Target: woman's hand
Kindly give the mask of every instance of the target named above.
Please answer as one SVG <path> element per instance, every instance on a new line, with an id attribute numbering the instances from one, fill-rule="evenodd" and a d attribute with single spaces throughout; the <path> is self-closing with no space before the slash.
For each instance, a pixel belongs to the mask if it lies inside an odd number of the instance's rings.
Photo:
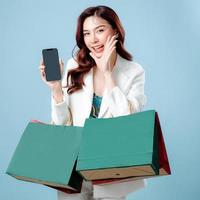
<path id="1" fill-rule="evenodd" d="M 53 96 L 57 103 L 62 102 L 63 98 L 62 89 L 61 80 L 52 81 L 48 81 L 46 80 L 45 67 L 43 60 L 44 59 L 41 59 L 39 67 L 40 71 L 40 75 L 43 82 L 49 87 L 52 92 Z M 61 75 L 63 74 L 64 68 L 64 64 L 62 60 L 59 61 L 60 65 Z"/>
<path id="2" fill-rule="evenodd" d="M 114 55 L 116 47 L 116 44 L 118 40 L 116 39 L 118 36 L 118 34 L 112 36 L 108 36 L 106 43 L 104 47 L 104 50 L 101 57 L 99 58 L 92 52 L 89 53 L 92 58 L 94 59 L 98 69 L 104 73 L 105 75 L 108 71 L 110 73 L 112 70 L 110 60 L 111 62 L 111 59 Z"/>

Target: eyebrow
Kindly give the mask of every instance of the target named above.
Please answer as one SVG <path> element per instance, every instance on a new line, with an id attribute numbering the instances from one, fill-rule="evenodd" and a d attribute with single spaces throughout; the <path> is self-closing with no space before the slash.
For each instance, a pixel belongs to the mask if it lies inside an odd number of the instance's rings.
<path id="1" fill-rule="evenodd" d="M 94 30 L 99 28 L 100 27 L 105 27 L 107 25 L 103 24 L 101 25 L 100 25 L 94 28 Z M 83 32 L 86 31 L 90 31 L 88 30 L 83 30 Z"/>

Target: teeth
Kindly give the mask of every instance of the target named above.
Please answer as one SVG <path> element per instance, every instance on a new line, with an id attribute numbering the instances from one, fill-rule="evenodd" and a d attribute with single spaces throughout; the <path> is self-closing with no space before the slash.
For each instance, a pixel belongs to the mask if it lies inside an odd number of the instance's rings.
<path id="1" fill-rule="evenodd" d="M 99 49 L 103 47 L 103 44 L 102 46 L 94 47 L 92 48 L 96 49 Z"/>
<path id="2" fill-rule="evenodd" d="M 103 45 L 98 47 L 94 47 L 92 48 L 96 51 L 98 51 L 103 48 Z"/>

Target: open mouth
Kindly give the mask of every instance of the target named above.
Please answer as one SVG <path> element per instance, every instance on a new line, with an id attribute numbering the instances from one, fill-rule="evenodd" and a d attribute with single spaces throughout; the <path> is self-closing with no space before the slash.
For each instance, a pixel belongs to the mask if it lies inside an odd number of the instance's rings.
<path id="1" fill-rule="evenodd" d="M 97 53 L 102 52 L 104 48 L 104 45 L 99 45 L 101 46 L 92 47 L 93 50 Z"/>

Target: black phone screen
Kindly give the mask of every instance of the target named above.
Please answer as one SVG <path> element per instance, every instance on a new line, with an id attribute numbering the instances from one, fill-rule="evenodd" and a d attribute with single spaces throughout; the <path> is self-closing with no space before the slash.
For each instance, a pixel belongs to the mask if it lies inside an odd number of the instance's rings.
<path id="1" fill-rule="evenodd" d="M 45 66 L 46 80 L 49 81 L 61 80 L 61 75 L 59 61 L 58 50 L 55 48 L 52 48 L 48 49 L 43 49 L 42 51 L 44 64 Z"/>

